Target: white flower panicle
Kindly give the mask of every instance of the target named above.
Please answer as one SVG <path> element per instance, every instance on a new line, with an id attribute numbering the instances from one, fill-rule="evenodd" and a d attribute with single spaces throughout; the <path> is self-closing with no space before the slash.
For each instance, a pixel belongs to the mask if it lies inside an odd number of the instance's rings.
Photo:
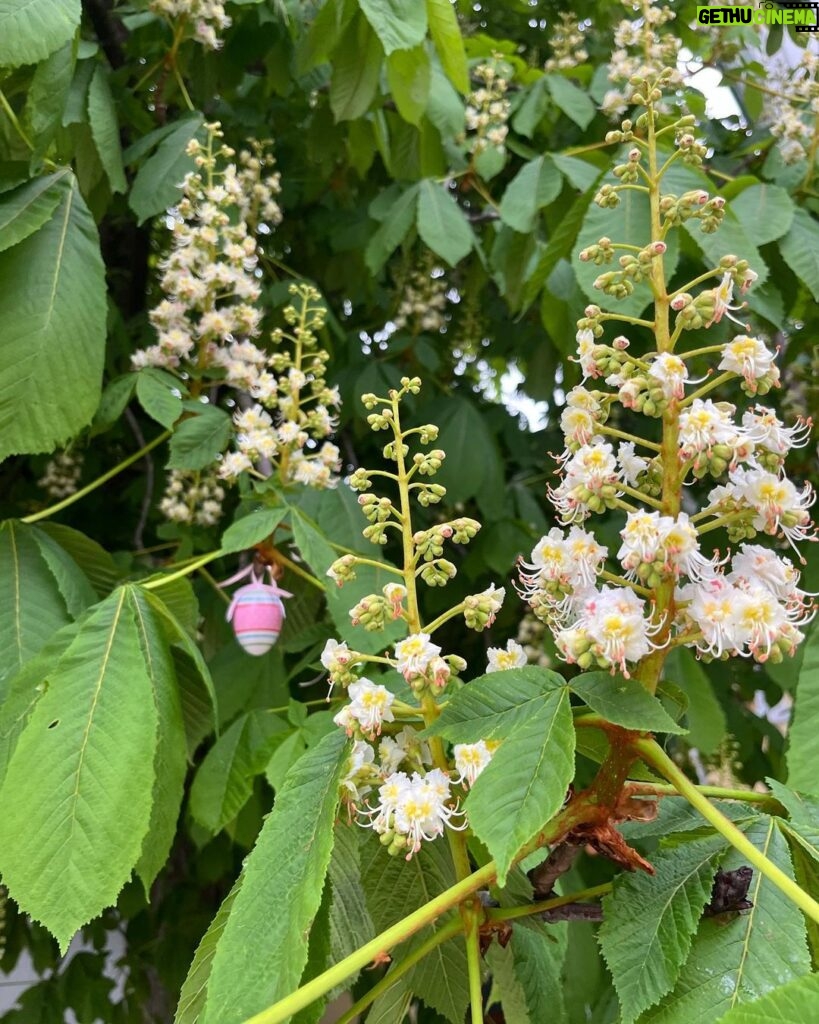
<path id="1" fill-rule="evenodd" d="M 730 381 L 754 402 L 780 384 L 775 351 L 768 341 L 731 316 L 735 288 L 744 294 L 758 277 L 747 261 L 729 253 L 705 274 L 669 295 L 671 318 L 667 335 L 657 332 L 658 350 L 635 355 L 630 339 L 620 335 L 607 343 L 604 328 L 608 320 L 652 326 L 590 303 L 577 323 L 576 340 L 583 383 L 569 391 L 559 419 L 566 447 L 558 459 L 557 482 L 547 493 L 568 533 L 556 526 L 537 543 L 528 562 L 519 562 L 519 591 L 538 620 L 551 630 L 560 656 L 584 670 L 600 668 L 629 675 L 642 660 L 672 645 L 688 645 L 704 658 L 743 656 L 762 662 L 792 654 L 804 637 L 801 629 L 815 612 L 814 596 L 799 588 L 799 574 L 787 557 L 752 542 L 759 533 L 791 546 L 816 538 L 809 512 L 815 498 L 812 486 L 789 480 L 783 466 L 790 449 L 808 444 L 813 423 L 805 418 L 787 427 L 772 409 L 758 403 L 742 410 L 711 393 Z M 636 247 L 604 237 L 580 251 L 582 262 L 611 263 L 621 248 L 620 269 L 599 275 L 594 285 L 614 299 L 627 297 L 667 249 L 666 230 L 696 217 L 706 234 L 718 229 L 725 202 L 701 189 L 679 195 L 661 193 L 657 204 L 663 236 Z M 620 72 L 631 79 L 637 105 L 654 108 L 641 117 L 653 117 L 665 86 L 675 82 L 675 72 L 650 70 L 653 61 L 666 62 L 657 30 L 672 17 L 665 8 L 644 1 L 641 22 L 622 22 L 617 32 Z M 640 121 L 625 120 L 620 131 L 608 132 L 607 143 L 632 143 L 627 162 L 613 169 L 622 184 L 601 186 L 594 200 L 603 208 L 617 206 L 620 190 L 638 179 Z M 720 343 L 686 350 L 682 340 L 688 330 L 703 331 L 726 318 L 742 329 Z M 687 164 L 700 162 L 705 149 L 688 132 L 695 120 L 687 114 L 674 124 L 678 153 Z M 618 517 L 620 543 L 609 551 L 595 539 L 588 521 L 606 512 Z M 709 478 L 716 483 L 698 510 L 686 487 Z M 625 414 L 642 414 L 659 424 L 626 432 Z M 708 533 L 722 527 L 735 550 L 715 551 Z M 520 664 L 507 651 L 490 651 L 490 669 Z M 710 277 L 718 283 L 695 294 L 696 286 Z M 651 675 L 663 659 L 654 659 L 646 670 Z M 624 53 L 642 47 L 639 57 Z"/>
<path id="2" fill-rule="evenodd" d="M 477 156 L 489 148 L 504 152 L 511 106 L 507 94 L 512 68 L 497 55 L 490 61 L 480 64 L 472 70 L 472 74 L 479 84 L 468 96 L 465 110 L 466 142 L 470 153 Z"/>
<path id="3" fill-rule="evenodd" d="M 82 453 L 63 451 L 53 455 L 46 464 L 43 474 L 36 484 L 41 488 L 51 497 L 57 499 L 68 497 L 76 492 L 82 472 L 84 460 Z"/>
<path id="4" fill-rule="evenodd" d="M 549 41 L 552 53 L 549 59 L 545 62 L 544 69 L 548 72 L 571 69 L 587 61 L 588 54 L 583 45 L 584 41 L 584 36 L 576 14 L 561 11 L 558 17 L 558 21 L 551 29 Z"/>
<path id="5" fill-rule="evenodd" d="M 293 285 L 290 290 L 296 301 L 282 312 L 288 328 L 271 332 L 272 353 L 263 339 L 258 234 L 270 231 L 283 217 L 276 199 L 281 184 L 266 143 L 252 141 L 238 155 L 223 143 L 219 124 L 208 124 L 206 143 L 193 139 L 187 147 L 197 169 L 184 178 L 182 200 L 167 216 L 172 232 L 170 253 L 160 262 L 160 285 L 165 296 L 149 314 L 158 341 L 132 355 L 133 368 L 160 367 L 201 388 L 203 380 L 226 385 L 239 393 L 235 418 L 235 448 L 221 459 L 217 475 L 228 483 L 251 471 L 266 477 L 277 469 L 284 482 L 293 481 L 320 488 L 336 486 L 340 467 L 339 450 L 329 439 L 335 427 L 339 397 L 337 389 L 328 386 L 324 376 L 328 355 L 318 347 L 317 332 L 323 327 L 326 311 L 316 290 L 307 285 Z"/>
<path id="6" fill-rule="evenodd" d="M 149 6 L 152 11 L 178 24 L 183 23 L 189 27 L 192 38 L 206 49 L 214 50 L 221 48 L 222 42 L 219 34 L 232 24 L 232 20 L 225 12 L 225 5 L 217 0 L 150 0 Z"/>
<path id="7" fill-rule="evenodd" d="M 225 492 L 214 472 L 198 471 L 171 470 L 168 474 L 165 490 L 158 509 L 170 522 L 208 527 L 217 524 L 222 517 Z"/>

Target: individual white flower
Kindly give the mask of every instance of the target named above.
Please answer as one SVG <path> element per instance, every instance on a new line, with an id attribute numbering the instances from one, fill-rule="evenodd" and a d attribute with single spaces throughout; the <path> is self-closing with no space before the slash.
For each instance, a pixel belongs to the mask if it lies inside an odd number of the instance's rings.
<path id="1" fill-rule="evenodd" d="M 717 444 L 731 445 L 736 441 L 737 431 L 733 420 L 734 406 L 727 403 L 716 404 L 710 399 L 695 399 L 692 404 L 681 412 L 679 420 L 680 459 L 689 460 L 699 453 L 709 451 Z"/>
<path id="2" fill-rule="evenodd" d="M 523 667 L 527 664 L 527 657 L 521 645 L 511 638 L 507 643 L 506 649 L 498 648 L 489 648 L 487 652 L 488 663 L 486 672 L 495 672 Z"/>
<path id="3" fill-rule="evenodd" d="M 621 468 L 624 480 L 630 487 L 637 487 L 639 478 L 648 468 L 648 460 L 635 454 L 635 444 L 631 442 L 621 442 L 617 450 L 617 460 Z"/>
<path id="4" fill-rule="evenodd" d="M 747 326 L 730 314 L 741 310 L 744 304 L 739 306 L 731 305 L 733 295 L 734 283 L 732 271 L 726 271 L 720 283 L 714 291 L 715 305 L 714 314 L 706 326 L 710 327 L 713 323 L 719 323 L 724 315 L 741 326 Z"/>
<path id="5" fill-rule="evenodd" d="M 742 334 L 735 337 L 724 347 L 722 356 L 718 369 L 742 375 L 752 394 L 756 392 L 755 382 L 770 373 L 774 367 L 775 353 L 770 352 L 761 339 Z"/>
<path id="6" fill-rule="evenodd" d="M 592 652 L 597 658 L 601 658 L 628 677 L 627 662 L 636 662 L 647 655 L 652 648 L 650 637 L 657 629 L 646 619 L 644 602 L 631 590 L 604 585 L 599 591 L 594 593 L 585 600 L 579 623 L 592 644 Z"/>
<path id="7" fill-rule="evenodd" d="M 421 675 L 425 673 L 433 659 L 441 653 L 441 648 L 431 642 L 431 635 L 424 633 L 410 635 L 395 645 L 396 666 L 406 679 L 416 675 Z"/>
<path id="8" fill-rule="evenodd" d="M 372 746 L 364 740 L 356 740 L 353 744 L 348 763 L 347 771 L 341 780 L 340 785 L 349 795 L 349 799 L 355 802 L 361 802 L 372 789 L 372 785 L 367 781 L 374 777 L 375 771 L 370 768 L 374 760 L 375 752 Z"/>
<path id="9" fill-rule="evenodd" d="M 351 718 L 357 722 L 365 735 L 374 736 L 380 734 L 383 723 L 393 721 L 394 717 L 391 707 L 395 698 L 393 694 L 382 685 L 375 684 L 367 678 L 362 678 L 356 682 L 349 684 L 348 691 L 351 701 L 347 709 Z"/>
<path id="10" fill-rule="evenodd" d="M 661 553 L 665 524 L 658 511 L 647 512 L 641 510 L 628 513 L 626 523 L 620 535 L 623 542 L 616 556 L 626 571 L 632 574 L 641 564 L 655 562 Z"/>
<path id="11" fill-rule="evenodd" d="M 666 400 L 676 399 L 680 400 L 684 398 L 684 387 L 688 377 L 688 371 L 685 363 L 680 357 L 668 352 L 658 354 L 653 360 L 649 369 L 649 376 L 659 382 Z"/>
<path id="12" fill-rule="evenodd" d="M 809 595 L 798 587 L 800 574 L 791 561 L 760 545 L 752 544 L 742 544 L 731 560 L 731 571 L 728 578 L 731 582 L 746 587 L 755 582 L 763 584 L 782 602 L 789 606 L 808 608 L 810 604 Z"/>
<path id="13" fill-rule="evenodd" d="M 809 441 L 813 421 L 800 419 L 795 426 L 787 427 L 777 418 L 775 410 L 757 405 L 743 413 L 742 424 L 746 436 L 755 444 L 784 457 L 793 447 L 804 447 Z"/>
<path id="14" fill-rule="evenodd" d="M 612 446 L 595 438 L 594 443 L 580 447 L 565 463 L 563 480 L 558 487 L 549 489 L 549 497 L 565 523 L 577 522 L 587 518 L 591 511 L 601 511 L 618 495 L 619 471 Z"/>
<path id="15" fill-rule="evenodd" d="M 381 769 L 384 775 L 388 775 L 396 771 L 403 762 L 408 762 L 414 767 L 432 764 L 432 756 L 427 742 L 420 739 L 417 731 L 410 726 L 406 726 L 394 737 L 385 736 L 381 741 L 378 750 Z"/>
<path id="16" fill-rule="evenodd" d="M 747 503 L 756 513 L 751 523 L 754 527 L 771 535 L 782 534 L 792 545 L 811 536 L 813 530 L 807 509 L 814 503 L 815 496 L 812 486 L 807 482 L 801 493 L 787 477 L 774 475 L 756 466 L 748 470 L 738 469 L 729 474 L 736 498 Z"/>
<path id="17" fill-rule="evenodd" d="M 492 752 L 484 739 L 471 744 L 456 744 L 453 749 L 455 767 L 459 774 L 455 782 L 462 783 L 470 788 L 474 785 L 476 779 L 491 760 Z"/>

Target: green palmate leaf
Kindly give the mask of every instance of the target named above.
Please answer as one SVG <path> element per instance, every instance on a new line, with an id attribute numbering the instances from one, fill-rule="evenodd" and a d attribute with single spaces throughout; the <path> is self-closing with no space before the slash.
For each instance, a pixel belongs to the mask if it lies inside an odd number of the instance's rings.
<path id="1" fill-rule="evenodd" d="M 574 772 L 574 735 L 568 690 L 564 687 L 548 694 L 540 709 L 503 741 L 489 764 L 477 779 L 465 802 L 465 808 L 472 830 L 486 846 L 498 866 L 498 884 L 503 885 L 507 872 L 520 848 L 540 830 L 561 807 Z"/>
<path id="2" fill-rule="evenodd" d="M 32 235 L 0 255 L 0 334 L 3 338 L 4 356 L 0 370 L 0 460 L 14 453 L 49 451 L 66 441 L 90 421 L 99 401 L 106 329 L 105 279 L 96 227 L 75 183 L 66 191 L 51 219 Z M 31 392 L 36 386 L 36 401 Z"/>
<path id="3" fill-rule="evenodd" d="M 47 533 L 37 527 L 30 529 L 30 534 L 39 548 L 40 553 L 49 569 L 65 602 L 68 613 L 72 618 L 76 618 L 87 608 L 97 602 L 97 595 L 86 576 L 66 550 L 62 547 Z"/>
<path id="4" fill-rule="evenodd" d="M 190 806 L 192 816 L 203 826 L 215 834 L 234 819 L 250 797 L 253 787 L 253 779 L 264 771 L 276 746 L 287 733 L 289 728 L 282 719 L 265 710 L 258 709 L 241 716 L 223 733 L 207 754 L 198 770 L 191 789 Z"/>
<path id="5" fill-rule="evenodd" d="M 118 421 L 131 398 L 135 389 L 136 381 L 136 374 L 129 372 L 113 379 L 104 388 L 88 434 L 92 438 L 107 430 Z"/>
<path id="6" fill-rule="evenodd" d="M 223 534 L 221 544 L 221 550 L 226 553 L 243 551 L 268 538 L 289 512 L 285 506 L 254 511 L 233 523 Z"/>
<path id="7" fill-rule="evenodd" d="M 383 49 L 378 37 L 364 16 L 359 13 L 348 25 L 333 56 L 333 73 L 330 85 L 329 96 L 331 109 L 337 122 L 354 119 L 362 116 L 367 110 L 374 98 L 378 88 L 379 77 L 383 56 Z"/>
<path id="8" fill-rule="evenodd" d="M 390 54 L 396 50 L 407 49 L 417 46 L 425 39 L 427 28 L 427 15 L 425 5 L 414 0 L 359 0 L 360 7 L 380 40 L 386 54 Z"/>
<path id="9" fill-rule="evenodd" d="M 522 987 L 514 971 L 513 953 L 510 944 L 503 948 L 497 943 L 492 943 L 485 958 L 491 974 L 492 986 L 488 1001 L 489 1005 L 500 1002 L 503 1012 L 504 1024 L 532 1024 Z"/>
<path id="10" fill-rule="evenodd" d="M 81 10 L 80 0 L 0 0 L 0 68 L 12 68 L 41 61 L 71 39 L 80 22 Z"/>
<path id="11" fill-rule="evenodd" d="M 197 134 L 203 123 L 203 115 L 195 113 L 176 122 L 171 131 L 163 135 L 154 153 L 142 166 L 136 176 L 128 198 L 129 205 L 137 216 L 140 223 L 162 212 L 179 200 L 181 193 L 181 184 L 186 173 L 194 168 L 193 158 L 186 154 L 187 145 Z M 133 160 L 133 146 L 127 155 Z"/>
<path id="12" fill-rule="evenodd" d="M 211 973 L 214 955 L 228 920 L 232 908 L 242 884 L 244 876 L 240 875 L 221 905 L 197 948 L 190 968 L 181 989 L 179 1001 L 174 1018 L 174 1024 L 198 1024 L 204 1011 L 207 994 L 207 988 Z"/>
<path id="13" fill-rule="evenodd" d="M 541 156 L 524 165 L 507 188 L 500 205 L 499 212 L 502 220 L 517 231 L 526 233 L 533 230 L 538 210 L 552 202 L 559 195 L 562 184 L 562 177 L 549 156 Z"/>
<path id="14" fill-rule="evenodd" d="M 791 270 L 804 282 L 815 300 L 819 301 L 819 225 L 807 210 L 797 208 L 794 212 L 793 220 L 789 232 L 778 242 L 782 257 Z"/>
<path id="15" fill-rule="evenodd" d="M 469 74 L 464 45 L 457 19 L 456 10 L 448 0 L 426 0 L 426 9 L 430 33 L 443 69 L 448 78 L 458 91 L 465 94 L 469 91 Z"/>
<path id="16" fill-rule="evenodd" d="M 98 63 L 90 83 L 88 94 L 88 118 L 93 139 L 101 162 L 109 182 L 112 192 L 126 192 L 127 184 L 124 172 L 117 114 L 106 71 L 102 65 Z"/>
<path id="17" fill-rule="evenodd" d="M 387 58 L 387 79 L 391 93 L 400 114 L 409 123 L 417 125 L 426 109 L 430 93 L 431 75 L 430 61 L 426 51 L 421 44 L 411 49 L 393 51 Z"/>
<path id="18" fill-rule="evenodd" d="M 76 635 L 78 624 L 72 622 L 64 626 L 53 635 L 35 656 L 28 659 L 20 670 L 10 675 L 3 685 L 4 691 L 0 709 L 0 787 L 4 779 L 10 760 L 23 729 L 36 704 L 45 692 L 47 677 Z"/>
<path id="19" fill-rule="evenodd" d="M 513 970 L 523 995 L 528 1020 L 533 1024 L 548 1020 L 553 1024 L 564 1024 L 567 1019 L 564 997 L 563 967 L 568 945 L 568 929 L 565 924 L 552 925 L 546 931 L 543 926 L 528 924 L 516 924 L 510 944 L 513 961 Z"/>
<path id="20" fill-rule="evenodd" d="M 193 762 L 195 753 L 200 744 L 214 729 L 214 708 L 210 697 L 203 683 L 201 675 L 192 658 L 179 647 L 173 647 L 171 651 L 178 683 L 185 736 L 187 757 L 189 762 Z"/>
<path id="21" fill-rule="evenodd" d="M 431 250 L 453 266 L 470 252 L 475 241 L 472 229 L 463 212 L 444 186 L 426 178 L 419 186 L 418 217 L 417 226 L 420 237 Z"/>
<path id="22" fill-rule="evenodd" d="M 329 931 L 332 962 L 338 963 L 375 936 L 375 928 L 366 903 L 361 874 L 361 863 L 359 849 L 359 835 L 345 824 L 336 824 L 334 845 L 327 876 L 332 889 L 332 898 L 329 910 Z M 345 983 L 345 987 L 352 985 L 357 978 L 357 974 Z"/>
<path id="23" fill-rule="evenodd" d="M 0 688 L 4 679 L 14 674 L 27 660 L 38 652 L 55 632 L 71 620 L 65 601 L 32 533 L 27 527 L 14 521 L 8 521 L 0 525 L 0 631 L 0 648 L 4 652 L 0 668 Z"/>
<path id="24" fill-rule="evenodd" d="M 552 235 L 546 247 L 539 257 L 538 261 L 524 286 L 522 294 L 522 303 L 524 312 L 538 295 L 561 259 L 568 257 L 573 249 L 578 231 L 592 200 L 593 193 L 590 189 L 576 199 Z"/>
<path id="25" fill-rule="evenodd" d="M 378 272 L 392 253 L 403 240 L 415 223 L 418 191 L 418 186 L 414 185 L 400 195 L 384 218 L 380 226 L 370 239 L 365 252 L 365 258 L 368 268 L 374 274 Z"/>
<path id="26" fill-rule="evenodd" d="M 0 204 L 0 252 L 17 244 L 38 230 L 48 221 L 71 187 L 71 172 L 67 168 L 32 180 L 3 194 Z"/>
<path id="27" fill-rule="evenodd" d="M 200 411 L 181 422 L 176 429 L 170 442 L 169 468 L 192 470 L 200 470 L 212 464 L 227 446 L 232 436 L 233 428 L 231 417 L 223 410 L 210 405 L 203 405 Z"/>
<path id="28" fill-rule="evenodd" d="M 531 666 L 492 673 L 477 678 L 452 693 L 437 720 L 424 733 L 428 736 L 439 735 L 454 742 L 473 743 L 481 739 L 493 739 L 505 737 L 542 711 L 548 698 L 557 689 L 565 686 L 565 682 L 559 674 L 546 669 Z"/>
<path id="29" fill-rule="evenodd" d="M 791 226 L 794 217 L 795 205 L 785 189 L 780 186 L 760 183 L 749 187 L 730 200 L 730 208 L 744 227 L 752 242 L 758 245 L 766 244 L 786 234 Z"/>
<path id="30" fill-rule="evenodd" d="M 688 649 L 678 647 L 670 651 L 665 663 L 665 674 L 682 686 L 689 702 L 686 711 L 686 719 L 689 730 L 688 741 L 705 754 L 715 753 L 727 732 L 725 713 L 715 695 L 709 678 L 702 666 Z"/>
<path id="31" fill-rule="evenodd" d="M 439 427 L 439 445 L 446 453 L 446 459 L 436 477 L 436 481 L 447 488 L 447 496 L 449 501 L 464 501 L 477 495 L 480 502 L 480 493 L 490 482 L 502 476 L 496 438 L 492 434 L 486 421 L 473 403 L 457 395 L 452 395 L 427 407 L 426 412 Z"/>
<path id="32" fill-rule="evenodd" d="M 339 800 L 338 783 L 346 761 L 344 735 L 337 731 L 328 734 L 291 769 L 243 870 L 243 882 L 214 955 L 203 1022 L 207 1024 L 230 1024 L 241 1021 L 295 990 L 307 959 L 307 933 L 317 912 L 333 842 L 332 826 Z M 287 900 L 287 913 L 270 912 Z M 252 940 L 253 956 L 248 958 L 248 936 Z"/>
<path id="33" fill-rule="evenodd" d="M 0 867 L 5 883 L 21 907 L 56 936 L 63 951 L 79 928 L 115 900 L 138 859 L 150 820 L 158 721 L 150 679 L 125 588 L 121 589 L 99 604 L 83 622 L 73 640 L 48 676 L 48 688 L 36 705 L 12 755 L 0 797 L 4 811 L 0 824 Z"/>
<path id="34" fill-rule="evenodd" d="M 149 367 L 139 371 L 136 375 L 136 393 L 140 404 L 148 415 L 165 427 L 171 428 L 182 414 L 183 408 L 179 381 L 170 374 L 154 367 Z"/>
<path id="35" fill-rule="evenodd" d="M 198 645 L 193 640 L 190 633 L 179 620 L 173 611 L 155 591 L 143 591 L 148 602 L 161 621 L 169 642 L 179 646 L 191 663 L 194 675 L 188 680 L 189 684 L 197 681 L 203 692 L 198 695 L 200 699 L 206 696 L 211 708 L 212 723 L 218 720 L 216 694 L 210 672 Z M 186 698 L 183 692 L 183 712 Z"/>
<path id="36" fill-rule="evenodd" d="M 546 78 L 549 90 L 556 105 L 573 121 L 582 129 L 586 129 L 597 113 L 596 106 L 585 92 L 562 75 L 550 74 Z"/>
<path id="37" fill-rule="evenodd" d="M 308 957 L 300 980 L 299 987 L 303 986 L 323 972 L 329 965 L 330 952 L 329 917 L 333 895 L 327 880 L 325 879 L 320 905 L 311 927 L 308 942 Z M 330 997 L 325 993 L 292 1016 L 290 1024 L 318 1024 L 324 1017 L 324 1012 Z"/>
<path id="38" fill-rule="evenodd" d="M 107 596 L 114 588 L 121 577 L 120 571 L 112 556 L 95 541 L 79 531 L 62 524 L 47 522 L 40 522 L 37 527 L 38 533 L 45 533 L 54 540 L 68 553 L 90 582 L 98 597 Z"/>
<path id="39" fill-rule="evenodd" d="M 546 76 L 542 76 L 535 81 L 523 96 L 522 101 L 517 104 L 512 119 L 514 130 L 530 139 L 549 108 L 551 104 Z"/>
<path id="40" fill-rule="evenodd" d="M 35 152 L 39 154 L 45 153 L 61 122 L 76 64 L 76 50 L 73 39 L 53 53 L 36 68 L 26 99 L 23 116 L 35 141 Z"/>
<path id="41" fill-rule="evenodd" d="M 649 694 L 638 680 L 620 675 L 613 675 L 606 671 L 596 671 L 575 677 L 569 683 L 572 690 L 594 711 L 613 723 L 628 729 L 677 733 L 686 732 L 667 713 L 658 700 Z"/>
<path id="42" fill-rule="evenodd" d="M 741 914 L 729 914 L 724 919 L 706 918 L 702 920 L 674 989 L 658 1006 L 646 1012 L 640 1019 L 642 1024 L 713 1024 L 732 1008 L 755 1000 L 781 985 L 809 972 L 810 964 L 805 938 L 805 922 L 798 908 L 767 879 L 755 871 L 748 894 L 754 908 Z M 748 837 L 760 851 L 789 876 L 793 876 L 787 845 L 777 826 L 776 819 L 762 816 L 747 831 Z M 742 856 L 730 849 L 721 866 L 724 871 L 734 870 L 743 865 Z"/>
<path id="43" fill-rule="evenodd" d="M 380 592 L 384 585 L 397 579 L 394 574 L 367 566 L 356 567 L 356 579 L 340 588 L 326 577 L 327 568 L 339 557 L 323 535 L 300 510 L 295 509 L 296 514 L 291 518 L 295 544 L 318 579 L 327 582 L 325 593 L 328 609 L 341 637 L 355 649 L 364 653 L 376 653 L 405 633 L 405 624 L 400 620 L 388 623 L 382 632 L 370 632 L 352 625 L 349 614 L 350 608 L 367 595 Z"/>
<path id="44" fill-rule="evenodd" d="M 806 642 L 797 686 L 794 711 L 789 733 L 787 758 L 788 770 L 788 784 L 791 788 L 810 794 L 819 794 L 819 773 L 817 767 L 819 756 L 819 731 L 816 727 L 817 717 L 819 713 L 819 629 L 814 628 Z"/>
<path id="45" fill-rule="evenodd" d="M 719 1020 L 719 1024 L 814 1024 L 819 1006 L 819 974 L 812 974 L 793 980 L 769 993 L 760 999 L 747 1004 L 735 1007 Z"/>
<path id="46" fill-rule="evenodd" d="M 154 609 L 140 589 L 132 588 L 128 590 L 128 603 L 133 614 L 145 667 L 150 682 L 157 723 L 157 739 L 154 760 L 154 776 L 150 822 L 141 853 L 135 869 L 143 884 L 147 897 L 154 880 L 167 859 L 175 835 L 185 780 L 187 753 L 184 722 L 174 663 L 163 627 Z"/>
<path id="47" fill-rule="evenodd" d="M 711 895 L 716 867 L 727 846 L 723 836 L 713 835 L 660 850 L 651 857 L 656 874 L 652 876 L 642 872 L 620 874 L 615 879 L 613 892 L 603 899 L 604 919 L 598 934 L 600 945 L 617 990 L 624 1024 L 633 1021 L 645 1010 L 656 1003 L 673 988 L 689 950 L 703 910 Z"/>
<path id="48" fill-rule="evenodd" d="M 450 887 L 456 881 L 447 844 L 435 842 L 427 844 L 408 862 L 400 857 L 391 857 L 373 838 L 362 850 L 362 879 L 367 896 L 367 901 L 377 933 L 382 931 Z M 469 998 L 465 944 L 459 935 L 437 947 L 406 975 L 407 987 L 422 998 L 425 1003 L 454 1024 L 461 1024 Z M 451 919 L 451 911 L 413 937 L 396 951 L 396 964 L 410 954 Z"/>
<path id="49" fill-rule="evenodd" d="M 551 155 L 556 166 L 575 189 L 582 191 L 589 190 L 601 174 L 597 166 L 579 158 L 565 155 L 560 153 L 555 153 Z"/>
<path id="50" fill-rule="evenodd" d="M 412 991 L 403 977 L 394 984 L 382 995 L 375 1000 L 366 1019 L 368 1024 L 401 1024 L 405 1020 L 412 1001 Z"/>

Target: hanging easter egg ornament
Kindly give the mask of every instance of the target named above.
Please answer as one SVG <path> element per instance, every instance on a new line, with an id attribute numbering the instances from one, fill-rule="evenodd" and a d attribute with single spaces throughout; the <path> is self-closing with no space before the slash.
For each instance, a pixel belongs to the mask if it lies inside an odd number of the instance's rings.
<path id="1" fill-rule="evenodd" d="M 260 567 L 255 562 L 226 581 L 222 585 L 229 585 L 249 576 L 251 582 L 235 591 L 226 615 L 227 620 L 231 622 L 237 641 L 248 654 L 258 656 L 265 654 L 277 641 L 286 615 L 282 597 L 292 597 L 292 594 L 278 587 L 272 566 Z M 270 582 L 264 583 L 265 568 Z"/>

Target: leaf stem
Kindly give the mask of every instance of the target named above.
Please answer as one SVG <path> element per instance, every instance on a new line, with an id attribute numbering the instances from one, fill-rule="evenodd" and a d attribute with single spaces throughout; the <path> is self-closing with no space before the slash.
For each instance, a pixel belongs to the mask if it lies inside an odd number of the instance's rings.
<path id="1" fill-rule="evenodd" d="M 19 137 L 30 150 L 34 151 L 34 144 L 22 127 L 14 111 L 2 90 L 0 90 L 0 106 L 6 114 Z"/>
<path id="2" fill-rule="evenodd" d="M 654 442 L 641 438 L 636 435 L 602 424 L 597 424 L 595 430 L 595 432 L 604 434 L 635 443 L 658 453 L 661 451 L 661 446 Z"/>
<path id="3" fill-rule="evenodd" d="M 159 588 L 193 573 L 203 566 L 216 559 L 223 556 L 224 552 L 220 549 L 209 553 L 170 574 L 150 579 L 139 584 L 144 590 L 151 590 Z"/>
<path id="4" fill-rule="evenodd" d="M 339 1018 L 337 1024 L 351 1024 L 361 1012 L 387 991 L 417 963 L 444 942 L 462 932 L 463 926 L 460 917 L 455 917 L 443 926 L 405 958 L 400 961 L 378 982 L 348 1010 Z"/>
<path id="5" fill-rule="evenodd" d="M 704 796 L 708 796 L 721 799 L 763 804 L 778 803 L 771 793 L 761 793 L 753 791 L 709 785 L 695 785 L 697 792 Z M 682 797 L 682 795 L 674 785 L 634 781 L 627 781 L 626 787 L 631 795 L 655 795 L 659 797 L 670 796 Z"/>
<path id="6" fill-rule="evenodd" d="M 297 575 L 304 579 L 319 590 L 326 591 L 327 587 L 323 582 L 305 570 L 292 560 L 276 549 L 275 560 Z"/>
<path id="7" fill-rule="evenodd" d="M 487 910 L 486 915 L 487 921 L 509 921 L 546 912 L 573 903 L 588 899 L 593 899 L 606 894 L 612 890 L 612 883 L 604 883 L 599 885 L 566 895 L 554 897 L 527 905 L 508 908 L 494 908 Z"/>
<path id="8" fill-rule="evenodd" d="M 465 934 L 466 944 L 471 1017 L 471 1024 L 484 1024 L 483 1001 L 481 969 L 481 961 L 479 941 L 479 920 L 477 914 L 473 912 L 469 917 L 469 927 Z"/>
<path id="9" fill-rule="evenodd" d="M 741 831 L 712 804 L 684 774 L 655 741 L 646 739 L 639 739 L 634 742 L 634 747 L 644 759 L 668 779 L 682 796 L 722 835 L 763 875 L 776 886 L 812 920 L 819 923 L 819 903 L 801 888 L 778 867 L 760 852 Z"/>
<path id="10" fill-rule="evenodd" d="M 88 494 L 101 486 L 169 438 L 172 431 L 166 430 L 136 452 L 131 455 L 84 487 L 54 505 L 25 517 L 21 521 L 27 525 L 49 517 L 80 500 Z"/>

